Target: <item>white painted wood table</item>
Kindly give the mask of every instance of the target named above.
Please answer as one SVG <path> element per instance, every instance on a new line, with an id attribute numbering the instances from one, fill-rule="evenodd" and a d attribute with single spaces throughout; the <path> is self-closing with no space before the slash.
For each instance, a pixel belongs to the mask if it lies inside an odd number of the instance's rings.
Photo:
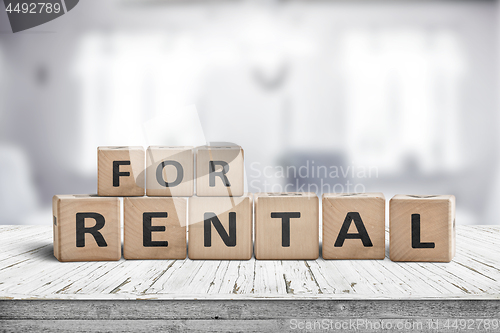
<path id="1" fill-rule="evenodd" d="M 0 226 L 0 331 L 37 330 L 84 331 L 118 330 L 125 331 L 148 331 L 160 329 L 182 330 L 236 330 L 247 331 L 278 330 L 294 330 L 294 323 L 316 322 L 323 320 L 382 319 L 396 323 L 400 320 L 419 320 L 457 318 L 500 320 L 500 226 L 457 226 L 457 255 L 451 263 L 396 263 L 389 260 L 364 260 L 262 261 L 256 260 L 240 261 L 146 260 L 122 260 L 115 262 L 88 262 L 60 263 L 53 257 L 52 228 L 47 226 Z"/>

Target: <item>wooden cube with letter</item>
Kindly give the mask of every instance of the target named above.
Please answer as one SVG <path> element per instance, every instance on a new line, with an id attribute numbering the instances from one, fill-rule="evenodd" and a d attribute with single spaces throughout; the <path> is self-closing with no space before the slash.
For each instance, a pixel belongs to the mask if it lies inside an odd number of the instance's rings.
<path id="1" fill-rule="evenodd" d="M 94 195 L 55 195 L 52 200 L 53 210 L 53 219 L 54 255 L 60 262 L 75 261 L 115 261 L 121 258 L 120 206 L 119 198 L 105 197 L 98 197 Z"/>
<path id="2" fill-rule="evenodd" d="M 193 197 L 189 199 L 189 251 L 189 259 L 246 260 L 251 259 L 253 246 L 253 219 L 252 198 L 248 195 L 238 197 Z"/>
<path id="3" fill-rule="evenodd" d="M 145 192 L 145 151 L 143 147 L 98 147 L 98 196 L 143 196 Z"/>
<path id="4" fill-rule="evenodd" d="M 204 146 L 197 149 L 196 188 L 196 192 L 198 196 L 242 196 L 244 192 L 244 164 L 243 149 L 239 146 Z"/>
<path id="5" fill-rule="evenodd" d="M 147 149 L 146 156 L 146 192 L 147 196 L 192 196 L 194 187 L 194 158 L 193 147 L 178 147 L 152 146 Z"/>
<path id="6" fill-rule="evenodd" d="M 256 259 L 269 259 L 278 260 L 282 259 L 311 260 L 317 259 L 319 255 L 319 206 L 318 197 L 313 193 L 260 193 L 255 195 L 255 241 L 254 250 Z"/>
<path id="7" fill-rule="evenodd" d="M 362 193 L 356 194 L 338 193 L 325 193 L 322 198 L 323 208 L 323 224 L 322 255 L 324 259 L 383 259 L 385 256 L 385 196 L 381 193 Z"/>
<path id="8" fill-rule="evenodd" d="M 124 259 L 186 259 L 186 224 L 187 200 L 183 198 L 159 197 L 130 197 L 124 199 Z"/>
<path id="9" fill-rule="evenodd" d="M 455 197 L 451 195 L 396 195 L 390 201 L 390 260 L 395 261 L 447 262 L 452 260 L 455 254 Z"/>

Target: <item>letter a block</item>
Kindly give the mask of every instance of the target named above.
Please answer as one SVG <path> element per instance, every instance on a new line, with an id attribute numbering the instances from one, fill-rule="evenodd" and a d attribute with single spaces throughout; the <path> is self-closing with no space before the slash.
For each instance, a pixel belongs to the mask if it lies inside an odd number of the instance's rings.
<path id="1" fill-rule="evenodd" d="M 211 259 L 224 260 L 228 259 L 239 260 L 249 260 L 252 256 L 252 242 L 253 238 L 252 225 L 252 198 L 248 195 L 240 197 L 193 197 L 189 199 L 189 259 Z"/>
<path id="2" fill-rule="evenodd" d="M 340 194 L 330 193 L 325 193 L 322 198 L 323 206 L 323 228 L 322 255 L 324 259 L 384 259 L 385 255 L 385 196 L 381 193 Z"/>
<path id="3" fill-rule="evenodd" d="M 98 196 L 143 196 L 145 192 L 145 152 L 143 147 L 98 147 Z"/>
<path id="4" fill-rule="evenodd" d="M 118 261 L 121 257 L 120 207 L 119 198 L 110 198 L 87 195 L 55 195 L 53 199 L 53 215 L 54 255 L 60 262 L 77 261 Z"/>
<path id="5" fill-rule="evenodd" d="M 187 200 L 183 198 L 151 197 L 134 197 L 130 198 L 124 198 L 124 259 L 186 259 L 186 222 Z"/>
<path id="6" fill-rule="evenodd" d="M 445 262 L 450 262 L 455 254 L 455 197 L 451 195 L 396 195 L 390 201 L 390 260 L 395 261 Z"/>
<path id="7" fill-rule="evenodd" d="M 205 146 L 197 149 L 197 196 L 242 196 L 244 192 L 244 164 L 243 149 L 239 146 Z"/>
<path id="8" fill-rule="evenodd" d="M 312 260 L 317 259 L 319 255 L 319 212 L 318 197 L 313 193 L 260 193 L 255 195 L 255 243 L 254 250 L 256 259 L 272 259 L 277 260 L 281 259 Z"/>
<path id="9" fill-rule="evenodd" d="M 146 156 L 146 163 L 147 167 L 146 178 L 146 192 L 147 196 L 192 196 L 194 189 L 194 158 L 193 147 L 158 147 L 152 146 L 147 149 Z"/>

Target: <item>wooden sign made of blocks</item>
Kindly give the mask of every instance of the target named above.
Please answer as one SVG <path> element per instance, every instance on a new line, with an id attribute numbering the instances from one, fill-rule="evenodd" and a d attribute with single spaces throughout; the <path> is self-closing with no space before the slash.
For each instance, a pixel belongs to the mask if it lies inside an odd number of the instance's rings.
<path id="1" fill-rule="evenodd" d="M 147 149 L 146 156 L 146 192 L 147 196 L 184 196 L 188 197 L 193 195 L 194 187 L 194 156 L 193 147 L 164 147 L 152 146 Z"/>
<path id="2" fill-rule="evenodd" d="M 322 198 L 323 208 L 323 224 L 322 255 L 324 259 L 384 259 L 385 255 L 385 196 L 381 193 L 340 194 L 330 193 L 325 193 Z"/>
<path id="3" fill-rule="evenodd" d="M 186 259 L 186 225 L 187 199 L 183 198 L 157 197 L 130 197 L 124 199 L 124 245 L 123 247 L 125 259 Z"/>
<path id="4" fill-rule="evenodd" d="M 319 206 L 318 197 L 313 193 L 260 193 L 255 195 L 255 240 L 254 251 L 256 259 L 273 259 L 277 260 L 282 259 L 313 260 L 318 258 L 319 254 Z"/>
<path id="5" fill-rule="evenodd" d="M 204 146 L 197 149 L 196 176 L 196 192 L 198 196 L 242 196 L 244 192 L 244 164 L 243 149 L 239 146 Z"/>
<path id="6" fill-rule="evenodd" d="M 190 259 L 243 260 L 248 260 L 252 258 L 253 225 L 252 198 L 248 195 L 238 197 L 193 197 L 189 199 L 189 247 L 188 251 Z"/>
<path id="7" fill-rule="evenodd" d="M 119 198 L 101 197 L 90 195 L 55 195 L 53 199 L 53 210 L 54 256 L 61 262 L 73 261 L 115 261 L 121 258 L 120 204 Z"/>
<path id="8" fill-rule="evenodd" d="M 455 254 L 455 197 L 451 195 L 396 195 L 390 201 L 390 260 L 395 261 L 447 262 L 452 260 Z"/>
<path id="9" fill-rule="evenodd" d="M 145 151 L 143 147 L 98 147 L 98 196 L 143 196 L 145 192 Z"/>

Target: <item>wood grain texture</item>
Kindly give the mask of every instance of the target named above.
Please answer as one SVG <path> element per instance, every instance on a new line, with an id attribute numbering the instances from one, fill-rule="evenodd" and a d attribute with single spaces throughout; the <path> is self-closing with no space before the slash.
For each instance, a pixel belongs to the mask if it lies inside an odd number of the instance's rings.
<path id="1" fill-rule="evenodd" d="M 98 196 L 143 196 L 145 193 L 145 151 L 143 147 L 98 147 Z M 129 173 L 129 176 L 120 176 L 118 180 L 118 186 L 114 186 L 114 182 L 113 161 L 129 162 L 129 165 L 119 165 L 118 170 L 121 173 Z"/>
<path id="2" fill-rule="evenodd" d="M 196 192 L 197 196 L 242 196 L 244 193 L 244 156 L 243 149 L 239 146 L 204 146 L 197 148 L 196 157 Z M 217 163 L 227 163 L 227 170 L 224 174 L 228 181 L 222 179 L 223 166 Z M 215 162 L 214 167 L 215 172 L 210 172 L 211 162 Z M 211 178 L 216 180 L 210 181 Z"/>
<path id="3" fill-rule="evenodd" d="M 261 193 L 255 194 L 255 241 L 254 248 L 255 258 L 260 259 L 272 259 L 276 260 L 285 259 L 316 259 L 319 255 L 319 208 L 318 197 L 313 193 L 291 193 Z M 293 217 L 278 217 L 284 214 L 294 213 Z M 289 222 L 282 222 L 287 218 Z M 283 225 L 288 223 L 288 227 Z"/>
<path id="4" fill-rule="evenodd" d="M 323 232 L 322 255 L 324 259 L 383 259 L 385 256 L 385 196 L 381 193 L 341 194 L 328 193 L 323 195 L 322 199 L 323 219 Z M 347 216 L 351 217 L 353 212 L 358 214 L 365 229 L 359 230 L 352 219 L 348 218 L 349 223 L 348 234 L 359 234 L 365 231 L 370 243 L 364 244 L 361 239 L 345 239 L 341 245 L 335 246 L 340 234 L 346 235 L 341 231 Z"/>
<path id="5" fill-rule="evenodd" d="M 184 196 L 188 197 L 193 195 L 194 191 L 194 152 L 193 147 L 179 147 L 149 146 L 146 152 L 146 196 Z M 158 167 L 160 167 L 163 182 L 159 182 L 157 178 Z M 183 172 L 180 175 L 177 169 L 172 163 L 178 163 Z M 165 186 L 167 182 L 170 186 Z"/>
<path id="6" fill-rule="evenodd" d="M 497 253 L 500 240 L 500 226 L 457 226 L 457 254 L 450 263 L 406 262 L 392 262 L 387 258 L 380 260 L 260 260 L 251 259 L 246 261 L 231 260 L 130 260 L 91 262 L 74 262 L 60 263 L 53 257 L 52 232 L 49 226 L 0 226 L 0 299 L 27 300 L 73 300 L 253 300 L 395 300 L 457 300 L 500 299 L 500 258 Z M 435 313 L 441 308 L 434 308 Z"/>
<path id="7" fill-rule="evenodd" d="M 53 243 L 54 255 L 58 260 L 63 262 L 72 261 L 90 261 L 119 260 L 121 256 L 120 210 L 120 203 L 118 198 L 103 197 L 99 197 L 91 195 L 57 195 L 53 197 Z M 90 233 L 84 233 L 84 243 L 77 247 L 77 214 L 84 213 L 96 213 L 101 215 L 103 219 L 103 226 L 97 230 L 104 240 L 104 246 L 99 246 L 94 236 Z M 97 220 L 93 218 L 88 217 L 83 219 L 83 224 L 85 228 L 91 228 L 97 225 Z"/>
<path id="8" fill-rule="evenodd" d="M 187 202 L 186 198 L 156 197 L 133 197 L 129 198 L 124 198 L 124 239 L 123 254 L 125 259 L 182 259 L 186 258 Z M 144 244 L 144 222 L 147 226 L 151 225 L 154 229 L 160 227 L 164 230 L 152 230 L 150 238 L 151 243 Z M 155 217 L 144 220 L 144 213 L 166 213 L 166 217 Z M 158 242 L 168 242 L 162 244 Z"/>
<path id="9" fill-rule="evenodd" d="M 396 195 L 391 199 L 389 204 L 390 208 L 389 216 L 390 222 L 390 259 L 394 261 L 446 262 L 451 261 L 455 254 L 455 197 L 452 195 Z M 413 215 L 418 216 L 418 224 L 414 224 Z M 422 243 L 428 244 L 416 246 L 415 239 Z M 420 230 L 419 237 L 416 230 Z"/>
<path id="10" fill-rule="evenodd" d="M 189 200 L 189 259 L 248 260 L 252 257 L 253 251 L 253 205 L 251 195 L 247 195 L 240 197 L 191 197 Z M 213 220 L 210 224 L 210 246 L 205 245 L 205 213 L 213 213 L 224 229 L 222 233 L 227 239 L 228 245 L 216 229 Z M 235 232 L 231 232 L 230 226 L 230 214 L 234 220 Z M 235 234 L 234 243 L 230 243 L 230 237 Z"/>

